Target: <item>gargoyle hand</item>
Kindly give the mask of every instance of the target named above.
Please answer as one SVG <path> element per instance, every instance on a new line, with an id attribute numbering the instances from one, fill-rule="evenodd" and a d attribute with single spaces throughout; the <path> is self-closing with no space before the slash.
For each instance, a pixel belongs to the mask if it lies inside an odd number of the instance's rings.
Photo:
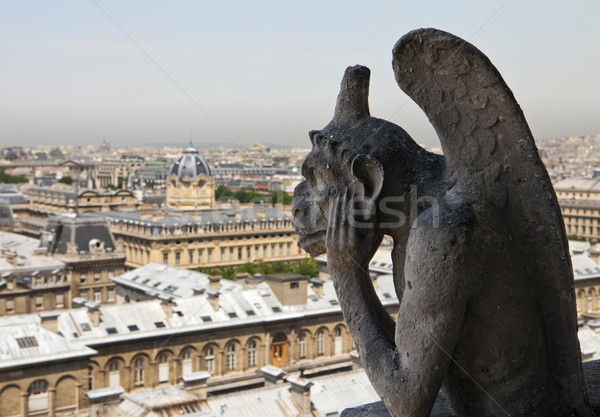
<path id="1" fill-rule="evenodd" d="M 368 265 L 381 242 L 381 237 L 373 221 L 375 209 L 372 200 L 364 198 L 352 185 L 331 200 L 326 240 L 327 256 L 329 266 L 339 270 L 355 269 L 359 267 L 368 270 Z"/>

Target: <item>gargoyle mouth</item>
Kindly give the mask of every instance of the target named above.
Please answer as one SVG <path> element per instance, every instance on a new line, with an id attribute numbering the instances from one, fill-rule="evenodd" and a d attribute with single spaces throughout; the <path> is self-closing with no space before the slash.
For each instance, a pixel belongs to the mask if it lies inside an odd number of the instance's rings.
<path id="1" fill-rule="evenodd" d="M 299 234 L 298 245 L 312 256 L 317 256 L 323 254 L 326 250 L 325 242 L 326 234 L 325 230 L 315 232 L 306 234 Z"/>

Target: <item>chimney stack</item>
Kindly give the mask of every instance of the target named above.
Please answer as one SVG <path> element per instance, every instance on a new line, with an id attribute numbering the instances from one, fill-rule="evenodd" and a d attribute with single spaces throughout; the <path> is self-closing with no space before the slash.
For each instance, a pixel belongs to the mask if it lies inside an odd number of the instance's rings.
<path id="1" fill-rule="evenodd" d="M 160 296 L 159 298 L 161 301 L 161 306 L 163 309 L 168 318 L 171 318 L 173 315 L 173 306 L 174 302 L 173 301 L 173 297 L 167 296 Z"/>
<path id="2" fill-rule="evenodd" d="M 311 381 L 305 378 L 298 375 L 294 375 L 286 379 L 291 385 L 291 389 L 292 399 L 300 409 L 301 413 L 300 416 L 304 417 L 308 417 L 312 416 L 311 409 L 310 389 L 313 384 Z"/>
<path id="3" fill-rule="evenodd" d="M 57 321 L 59 313 L 55 311 L 51 311 L 49 312 L 40 312 L 39 315 L 41 319 L 41 323 L 42 327 L 46 329 L 55 333 L 58 333 L 58 326 Z"/>
<path id="4" fill-rule="evenodd" d="M 209 276 L 209 286 L 210 290 L 215 291 L 219 291 L 221 286 L 220 282 L 222 278 L 220 275 L 215 275 L 217 276 Z"/>
<path id="5" fill-rule="evenodd" d="M 208 300 L 210 304 L 214 311 L 219 311 L 219 297 L 220 293 L 219 291 L 211 290 L 207 290 L 206 293 L 208 297 Z"/>
<path id="6" fill-rule="evenodd" d="M 309 281 L 312 283 L 312 288 L 316 295 L 319 299 L 323 298 L 323 287 L 324 281 L 321 279 L 317 278 L 313 278 Z"/>
<path id="7" fill-rule="evenodd" d="M 93 302 L 89 301 L 84 304 L 87 309 L 88 315 L 91 323 L 93 327 L 98 327 L 100 323 L 100 307 L 98 303 Z"/>
<path id="8" fill-rule="evenodd" d="M 271 365 L 267 365 L 259 369 L 259 373 L 264 377 L 265 381 L 265 386 L 270 386 L 283 383 L 283 377 L 288 373 L 277 367 Z"/>

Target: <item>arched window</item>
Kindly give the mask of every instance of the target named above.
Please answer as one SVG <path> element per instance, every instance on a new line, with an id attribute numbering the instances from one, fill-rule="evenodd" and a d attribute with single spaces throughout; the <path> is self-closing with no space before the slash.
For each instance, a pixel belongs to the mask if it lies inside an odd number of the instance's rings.
<path id="1" fill-rule="evenodd" d="M 182 375 L 188 375 L 192 373 L 193 373 L 192 353 L 191 349 L 188 349 L 184 350 L 181 356 L 182 362 Z"/>
<path id="2" fill-rule="evenodd" d="M 134 363 L 134 385 L 137 386 L 143 386 L 144 384 L 144 359 L 142 358 L 137 358 Z"/>
<path id="3" fill-rule="evenodd" d="M 116 387 L 120 386 L 120 375 L 119 362 L 115 360 L 113 360 L 109 365 L 109 387 Z"/>
<path id="4" fill-rule="evenodd" d="M 299 338 L 299 358 L 302 359 L 306 358 L 307 353 L 306 352 L 306 336 L 305 334 L 301 334 Z"/>
<path id="5" fill-rule="evenodd" d="M 40 411 L 48 409 L 48 398 L 47 391 L 48 385 L 45 380 L 35 380 L 29 387 L 28 391 L 29 395 L 28 400 L 28 408 L 30 412 Z"/>
<path id="6" fill-rule="evenodd" d="M 320 330 L 317 334 L 317 354 L 320 355 L 324 355 L 324 334 L 323 330 Z"/>
<path id="7" fill-rule="evenodd" d="M 235 345 L 231 344 L 227 346 L 227 370 L 235 370 L 236 366 L 236 358 Z"/>
<path id="8" fill-rule="evenodd" d="M 158 366 L 159 376 L 158 374 L 159 383 L 168 382 L 169 378 L 169 367 L 168 356 L 166 353 L 162 353 L 164 354 L 159 355 L 158 360 L 159 365 Z"/>
<path id="9" fill-rule="evenodd" d="M 256 352 L 256 342 L 253 340 L 248 343 L 248 366 L 251 367 L 255 367 L 257 363 L 256 358 L 257 357 Z"/>
<path id="10" fill-rule="evenodd" d="M 205 366 L 207 372 L 212 373 L 214 372 L 214 364 L 215 360 L 214 355 L 214 350 L 212 346 L 210 346 L 206 349 L 205 356 Z"/>
<path id="11" fill-rule="evenodd" d="M 337 355 L 341 355 L 343 352 L 343 342 L 342 331 L 340 327 L 339 327 L 335 329 L 334 334 L 334 354 Z"/>

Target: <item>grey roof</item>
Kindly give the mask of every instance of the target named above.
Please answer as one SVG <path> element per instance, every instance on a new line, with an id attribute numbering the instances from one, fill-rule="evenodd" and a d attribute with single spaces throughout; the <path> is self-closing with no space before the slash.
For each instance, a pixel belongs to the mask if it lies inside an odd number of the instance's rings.
<path id="1" fill-rule="evenodd" d="M 112 396 L 119 395 L 124 393 L 124 389 L 120 386 L 114 387 L 108 387 L 87 391 L 85 395 L 91 400 L 100 399 Z"/>
<path id="2" fill-rule="evenodd" d="M 289 417 L 301 415 L 301 410 L 294 401 L 290 389 L 291 383 L 284 383 L 267 387 L 208 397 L 206 401 L 202 403 L 202 408 L 224 417 Z M 363 369 L 326 376 L 307 379 L 305 385 L 310 385 L 310 397 L 314 410 L 314 415 L 323 417 L 335 413 L 341 414 L 343 409 L 381 400 L 371 385 Z"/>
<path id="3" fill-rule="evenodd" d="M 104 243 L 104 248 L 110 251 L 114 251 L 115 244 L 107 222 L 105 218 L 93 214 L 85 213 L 74 215 L 69 214 L 53 216 L 49 217 L 45 230 L 46 236 L 51 236 L 51 238 L 43 243 L 51 253 L 65 254 L 68 248 L 68 244 L 72 243 L 76 244 L 78 251 L 88 253 L 90 242 L 93 238 Z"/>
<path id="4" fill-rule="evenodd" d="M 0 252 L 10 251 L 16 252 L 17 258 L 17 265 L 11 264 L 3 253 L 0 257 L 0 273 L 5 272 L 30 271 L 52 269 L 61 269 L 65 267 L 64 263 L 53 257 L 42 254 L 36 254 L 36 250 L 39 245 L 39 240 L 13 233 L 0 231 Z"/>
<path id="5" fill-rule="evenodd" d="M 205 290 L 209 288 L 209 275 L 202 273 L 159 263 L 150 263 L 141 267 L 118 276 L 111 278 L 116 284 L 156 297 L 172 297 L 176 298 L 187 297 L 191 297 L 201 289 Z M 242 285 L 229 280 L 221 280 L 221 291 L 238 291 L 244 288 Z"/>
<path id="6" fill-rule="evenodd" d="M 557 192 L 560 191 L 585 191 L 600 192 L 600 178 L 593 179 L 579 178 L 569 178 L 558 182 L 554 184 L 554 188 Z"/>
<path id="7" fill-rule="evenodd" d="M 88 357 L 98 352 L 81 344 L 75 343 L 42 327 L 39 316 L 35 315 L 15 315 L 0 318 L 0 361 L 0 369 L 4 369 L 57 361 Z"/>
<path id="8" fill-rule="evenodd" d="M 309 286 L 308 290 L 307 304 L 284 306 L 277 299 L 268 285 L 264 282 L 251 289 L 221 291 L 219 295 L 219 310 L 215 311 L 210 304 L 207 293 L 185 298 L 174 299 L 173 313 L 170 318 L 159 300 L 142 301 L 134 303 L 98 306 L 103 321 L 98 326 L 94 326 L 88 314 L 87 308 L 79 308 L 68 310 L 61 310 L 58 319 L 58 328 L 65 337 L 71 340 L 77 340 L 89 346 L 165 336 L 175 333 L 179 334 L 212 331 L 229 326 L 246 326 L 252 324 L 262 324 L 293 319 L 301 320 L 306 317 L 330 313 L 340 313 L 340 308 L 332 282 L 328 280 L 323 286 L 323 297 L 319 298 Z M 377 291 L 383 305 L 397 305 L 398 301 L 395 295 L 392 276 L 386 275 L 378 278 Z"/>
<path id="9" fill-rule="evenodd" d="M 172 174 L 177 176 L 181 179 L 188 178 L 193 179 L 200 175 L 210 176 L 211 174 L 210 169 L 207 163 L 203 158 L 199 156 L 198 151 L 194 148 L 185 148 L 182 156 L 178 157 L 170 168 L 170 175 Z"/>
<path id="10" fill-rule="evenodd" d="M 582 279 L 599 278 L 600 276 L 600 266 L 595 262 L 586 254 L 571 255 L 575 282 Z"/>

